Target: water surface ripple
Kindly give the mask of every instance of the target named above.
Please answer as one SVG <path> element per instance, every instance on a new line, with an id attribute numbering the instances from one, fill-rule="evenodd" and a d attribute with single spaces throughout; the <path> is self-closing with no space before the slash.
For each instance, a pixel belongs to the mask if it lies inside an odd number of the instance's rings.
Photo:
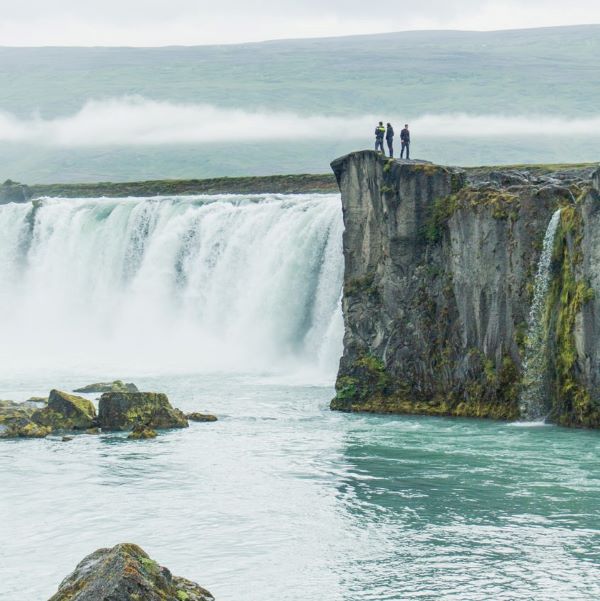
<path id="1" fill-rule="evenodd" d="M 126 441 L 122 435 L 80 436 L 68 443 L 52 440 L 1 442 L 0 467 L 2 474 L 0 572 L 4 600 L 47 599 L 82 557 L 98 547 L 135 540 L 163 565 L 210 588 L 219 601 L 279 599 L 376 600 L 590 600 L 600 598 L 600 469 L 598 433 L 547 427 L 525 427 L 473 420 L 347 415 L 328 412 L 329 388 L 293 385 L 254 376 L 180 376 L 137 379 L 142 388 L 167 390 L 175 404 L 186 410 L 209 409 L 221 416 L 216 424 L 194 424 L 187 430 L 170 432 L 150 441 Z M 11 382 L 13 396 L 26 397 L 50 382 Z"/>

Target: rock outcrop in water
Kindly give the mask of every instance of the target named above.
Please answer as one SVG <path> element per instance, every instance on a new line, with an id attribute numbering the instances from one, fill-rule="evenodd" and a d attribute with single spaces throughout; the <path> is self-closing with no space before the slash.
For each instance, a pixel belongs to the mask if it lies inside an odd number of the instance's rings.
<path id="1" fill-rule="evenodd" d="M 91 384 L 75 389 L 74 392 L 81 393 L 94 393 L 117 392 L 140 392 L 134 383 L 125 383 L 119 379 L 112 382 L 97 383 Z"/>
<path id="2" fill-rule="evenodd" d="M 590 177 L 593 169 L 545 168 L 494 170 L 463 170 L 389 160 L 369 151 L 351 154 L 331 163 L 341 189 L 345 227 L 344 240 L 345 274 L 343 304 L 345 327 L 344 352 L 339 368 L 333 410 L 468 416 L 518 420 L 528 316 L 542 243 L 551 216 L 558 207 L 563 207 L 554 245 L 543 327 L 547 340 L 545 385 L 549 419 L 564 425 L 600 427 L 600 303 L 600 223 L 599 172 Z"/>
<path id="3" fill-rule="evenodd" d="M 98 422 L 103 431 L 128 431 L 139 425 L 152 429 L 185 428 L 189 425 L 185 415 L 179 410 L 172 407 L 166 394 L 160 393 L 142 392 L 134 393 L 111 392 L 102 394 L 100 400 Z"/>
<path id="4" fill-rule="evenodd" d="M 172 575 L 170 571 L 153 560 L 136 544 L 118 544 L 110 549 L 100 549 L 84 558 L 72 573 L 61 583 L 58 592 L 48 601 L 215 601 L 210 592 L 190 580 Z"/>
<path id="5" fill-rule="evenodd" d="M 32 421 L 31 416 L 36 409 L 37 405 L 28 401 L 24 403 L 18 403 L 8 400 L 0 400 L 0 438 L 44 438 L 50 433 L 51 429 L 45 426 L 41 426 Z"/>
<path id="6" fill-rule="evenodd" d="M 52 390 L 48 398 L 47 406 L 41 409 L 36 410 L 31 416 L 32 421 L 41 426 L 48 427 L 51 431 L 72 430 L 86 430 L 94 426 L 96 422 L 96 409 L 92 402 L 84 398 L 56 390 Z"/>

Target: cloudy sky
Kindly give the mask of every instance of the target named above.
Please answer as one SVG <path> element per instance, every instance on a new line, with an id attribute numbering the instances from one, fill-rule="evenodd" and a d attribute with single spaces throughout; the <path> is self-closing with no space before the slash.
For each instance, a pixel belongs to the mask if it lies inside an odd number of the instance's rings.
<path id="1" fill-rule="evenodd" d="M 596 0 L 498 0 L 421 0 L 417 2 L 401 2 L 397 0 L 385 0 L 373 3 L 360 0 L 218 0 L 83 0 L 1 0 L 0 45 L 117 45 L 150 46 L 176 44 L 230 43 L 294 37 L 312 37 L 422 29 L 500 29 L 594 23 L 600 23 L 600 2 Z"/>

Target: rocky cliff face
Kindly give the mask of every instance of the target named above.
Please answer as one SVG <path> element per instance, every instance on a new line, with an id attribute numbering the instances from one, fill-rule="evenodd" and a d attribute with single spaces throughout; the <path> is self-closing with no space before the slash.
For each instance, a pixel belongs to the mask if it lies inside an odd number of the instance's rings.
<path id="1" fill-rule="evenodd" d="M 345 274 L 343 306 L 345 323 L 344 354 L 340 364 L 333 410 L 469 416 L 519 419 L 528 320 L 538 262 L 546 229 L 554 210 L 564 206 L 553 249 L 551 279 L 543 313 L 545 385 L 548 412 L 554 421 L 568 425 L 600 426 L 600 291 L 600 213 L 598 172 L 592 187 L 591 169 L 472 170 L 465 171 L 432 165 L 387 160 L 371 151 L 351 154 L 331 163 L 342 193 L 345 228 L 344 240 Z"/>

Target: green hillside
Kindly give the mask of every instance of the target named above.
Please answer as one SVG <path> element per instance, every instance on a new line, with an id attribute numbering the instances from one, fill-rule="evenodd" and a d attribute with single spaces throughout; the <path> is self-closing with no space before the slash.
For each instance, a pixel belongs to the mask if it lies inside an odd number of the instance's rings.
<path id="1" fill-rule="evenodd" d="M 358 37 L 272 42 L 243 45 L 141 49 L 127 48 L 0 48 L 0 108 L 23 115 L 38 109 L 45 115 L 68 114 L 79 108 L 86 99 L 135 94 L 171 101 L 205 102 L 234 107 L 262 107 L 324 113 L 373 112 L 377 107 L 387 112 L 402 106 L 409 116 L 430 112 L 464 111 L 482 113 L 510 111 L 581 115 L 594 114 L 597 110 L 597 95 L 600 88 L 600 26 L 572 27 L 492 32 L 412 32 Z"/>
<path id="2" fill-rule="evenodd" d="M 560 116 L 567 118 L 598 116 L 600 36 L 600 25 L 496 32 L 412 32 L 342 38 L 285 41 L 223 46 L 147 48 L 0 48 L 0 109 L 23 118 L 36 114 L 46 118 L 75 114 L 87 100 L 135 95 L 178 103 L 208 103 L 224 108 L 262 109 L 324 115 L 400 114 L 411 120 L 426 113 L 466 112 L 471 114 Z M 0 145 L 0 176 L 31 181 L 81 181 L 150 179 L 168 177 L 183 178 L 284 173 L 324 172 L 333 157 L 358 148 L 371 147 L 371 131 L 360 139 L 246 143 L 220 144 L 76 149 L 27 146 L 7 143 Z M 573 138 L 566 130 L 554 136 L 536 137 L 507 134 L 506 139 L 424 139 L 414 132 L 414 156 L 438 162 L 468 165 L 487 163 L 595 161 L 600 155 L 600 140 L 596 137 Z"/>

